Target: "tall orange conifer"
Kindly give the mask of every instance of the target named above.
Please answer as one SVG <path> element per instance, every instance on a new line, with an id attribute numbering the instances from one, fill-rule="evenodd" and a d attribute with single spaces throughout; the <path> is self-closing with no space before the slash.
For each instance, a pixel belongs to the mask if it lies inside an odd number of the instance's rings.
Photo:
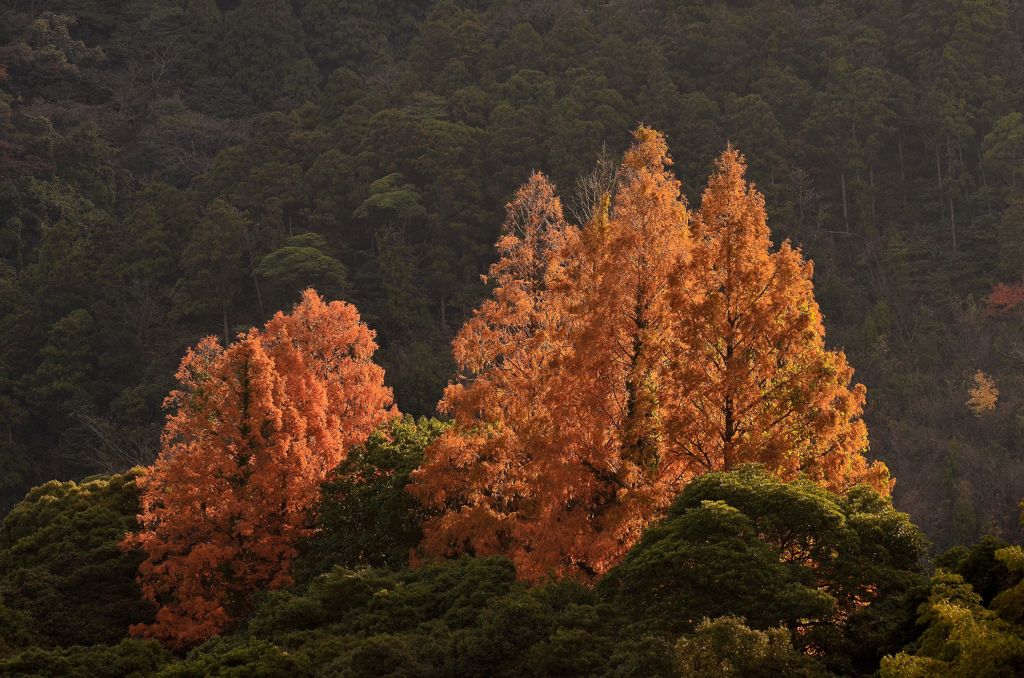
<path id="1" fill-rule="evenodd" d="M 690 285 L 676 290 L 680 325 L 679 363 L 692 387 L 678 403 L 685 415 L 676 420 L 680 427 L 670 432 L 672 443 L 689 458 L 694 472 L 729 469 L 746 462 L 760 462 L 787 478 L 802 473 L 840 491 L 858 482 L 868 482 L 887 492 L 891 484 L 884 463 L 866 464 L 867 430 L 861 418 L 866 393 L 862 384 L 850 385 L 853 372 L 841 351 L 826 350 L 821 313 L 813 295 L 812 266 L 787 242 L 773 252 L 762 195 L 745 180 L 746 161 L 730 146 L 718 160 L 693 223 L 693 255 L 686 275 Z"/>
<path id="2" fill-rule="evenodd" d="M 362 325 L 353 306 L 340 302 L 325 303 L 309 289 L 289 316 L 279 312 L 261 331 L 254 329 L 225 349 L 211 336 L 189 351 L 176 374 L 180 385 L 165 402 L 172 411 L 163 431 L 161 454 L 141 481 L 140 532 L 127 536 L 126 544 L 141 548 L 147 556 L 138 573 L 144 596 L 159 606 L 155 623 L 132 628 L 135 634 L 156 638 L 173 647 L 186 647 L 221 631 L 243 607 L 247 595 L 255 589 L 280 587 L 289 583 L 296 541 L 308 529 L 320 482 L 354 445 L 362 443 L 377 425 L 395 414 L 390 390 L 383 385 L 383 370 L 371 362 L 375 346 L 372 332 Z"/>
<path id="3" fill-rule="evenodd" d="M 664 432 L 674 415 L 680 384 L 673 374 L 674 316 L 671 305 L 673 287 L 685 283 L 678 277 L 689 253 L 688 212 L 679 184 L 670 171 L 671 160 L 663 135 L 641 126 L 624 156 L 614 192 L 575 239 L 567 239 L 562 280 L 568 319 L 561 327 L 568 350 L 557 371 L 548 377 L 552 385 L 547 405 L 560 423 L 535 490 L 546 506 L 534 526 L 533 555 L 521 569 L 529 578 L 552 573 L 597 576 L 613 566 L 680 489 L 681 471 Z"/>
<path id="4" fill-rule="evenodd" d="M 537 497 L 532 486 L 538 467 L 534 462 L 550 444 L 556 424 L 546 404 L 547 377 L 563 346 L 557 328 L 561 321 L 562 301 L 548 283 L 560 265 L 560 244 L 568 227 L 553 186 L 544 176 L 536 172 L 507 206 L 507 215 L 497 247 L 500 257 L 488 272 L 495 289 L 457 335 L 452 348 L 464 378 L 448 387 L 438 409 L 454 418 L 454 425 L 428 449 L 423 466 L 415 474 L 411 491 L 440 515 L 427 523 L 422 550 L 433 557 L 468 552 L 480 555 L 503 553 L 522 558 L 529 545 L 522 539 L 523 517 L 533 512 Z"/>

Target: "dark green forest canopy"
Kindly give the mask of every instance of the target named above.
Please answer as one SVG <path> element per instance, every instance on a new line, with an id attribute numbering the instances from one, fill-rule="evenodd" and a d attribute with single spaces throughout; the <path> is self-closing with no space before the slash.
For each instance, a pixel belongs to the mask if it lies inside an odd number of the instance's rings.
<path id="1" fill-rule="evenodd" d="M 255 593 L 248 618 L 183 656 L 171 656 L 152 641 L 122 640 L 114 633 L 92 647 L 65 647 L 71 640 L 41 633 L 32 638 L 6 635 L 13 647 L 0 647 L 0 675 L 79 676 L 165 675 L 542 676 L 718 676 L 730 665 L 734 675 L 861 675 L 873 673 L 882 658 L 906 648 L 901 663 L 926 662 L 944 642 L 944 628 L 935 625 L 929 605 L 949 595 L 947 581 L 957 581 L 973 615 L 1005 636 L 1002 663 L 1021 660 L 1019 630 L 983 606 L 954 566 L 929 587 L 919 559 L 924 546 L 922 533 L 885 498 L 862 486 L 840 497 L 802 480 L 784 484 L 757 466 L 705 476 L 684 490 L 670 512 L 599 586 L 591 589 L 569 579 L 532 586 L 516 580 L 514 565 L 504 558 L 463 558 L 409 568 L 398 557 L 386 562 L 367 553 L 398 553 L 381 535 L 397 523 L 416 525 L 415 516 L 402 518 L 388 479 L 401 476 L 404 460 L 438 432 L 438 422 L 405 420 L 391 425 L 391 444 L 378 435 L 358 450 L 324 492 L 325 503 L 333 500 L 346 478 L 364 472 L 381 480 L 322 520 L 323 529 L 306 551 L 324 570 L 287 589 Z M 86 541 L 99 547 L 134 514 L 130 474 L 77 485 L 51 483 L 20 504 L 5 524 L 1 583 L 38 571 L 54 571 Z M 104 576 L 109 587 L 95 595 L 92 580 L 66 579 L 61 599 L 99 607 L 118 609 L 138 599 L 130 573 L 111 568 Z M 996 600 L 1019 594 L 1019 575 L 1002 581 Z M 73 508 L 88 516 L 92 531 L 74 530 Z M 355 518 L 381 505 L 377 521 Z M 50 549 L 38 549 L 34 534 L 49 537 Z M 15 618 L 0 606 L 0 625 Z M 1022 608 L 1011 601 L 1000 614 Z M 137 563 L 128 552 L 120 562 Z M 923 615 L 915 627 L 917 604 Z"/>
<path id="2" fill-rule="evenodd" d="M 128 625 L 151 620 L 155 609 L 143 598 L 134 580 L 142 555 L 119 549 L 125 532 L 134 528 L 138 508 L 137 471 L 91 479 L 79 483 L 51 481 L 32 490 L 0 523 L 0 619 L 4 616 L 4 604 L 9 608 L 8 623 L 0 622 L 6 642 L 17 645 L 31 644 L 44 647 L 114 643 L 124 637 Z"/>
<path id="3" fill-rule="evenodd" d="M 163 417 L 160 407 L 184 348 L 206 334 L 233 335 L 291 304 L 308 283 L 355 302 L 378 335 L 380 355 L 403 411 L 429 415 L 453 371 L 448 341 L 484 292 L 479 276 L 490 262 L 503 204 L 533 168 L 551 173 L 572 212 L 574 187 L 603 151 L 617 155 L 640 120 L 665 131 L 693 205 L 713 158 L 729 140 L 745 152 L 769 207 L 776 242 L 792 237 L 816 263 L 815 283 L 833 345 L 843 347 L 869 390 L 867 418 L 874 450 L 899 478 L 894 497 L 940 546 L 974 540 L 988 530 L 1019 539 L 1015 508 L 1024 481 L 1024 318 L 988 316 L 981 300 L 995 283 L 1021 280 L 1024 266 L 1024 4 L 999 0 L 656 2 L 534 1 L 391 2 L 304 0 L 74 0 L 16 0 L 5 5 L 0 38 L 0 490 L 8 507 L 39 481 L 122 469 L 153 458 Z M 1000 390 L 996 409 L 975 416 L 964 404 L 975 371 L 991 375 Z"/>
<path id="4" fill-rule="evenodd" d="M 782 482 L 758 467 L 744 467 L 733 473 L 711 473 L 690 483 L 673 504 L 665 521 L 649 529 L 627 557 L 600 582 L 598 589 L 646 630 L 674 634 L 693 633 L 703 620 L 738 614 L 753 628 L 768 629 L 781 626 L 796 631 L 800 650 L 821 658 L 831 670 L 841 674 L 870 673 L 883 655 L 896 652 L 902 644 L 905 628 L 913 625 L 913 616 L 904 603 L 922 583 L 921 566 L 926 541 L 907 515 L 894 510 L 889 502 L 866 487 L 857 487 L 841 498 L 808 481 Z"/>

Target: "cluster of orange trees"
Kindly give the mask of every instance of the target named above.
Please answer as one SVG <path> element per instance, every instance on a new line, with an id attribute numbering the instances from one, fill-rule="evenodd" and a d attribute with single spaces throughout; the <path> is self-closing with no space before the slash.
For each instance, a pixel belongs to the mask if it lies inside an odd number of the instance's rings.
<path id="1" fill-rule="evenodd" d="M 447 389 L 438 409 L 454 423 L 429 449 L 408 490 L 430 511 L 416 559 L 502 554 L 512 559 L 521 578 L 572 577 L 593 581 L 614 566 L 690 480 L 703 473 L 757 461 L 785 479 L 802 475 L 838 491 L 865 482 L 886 493 L 892 485 L 884 464 L 867 462 L 867 430 L 860 417 L 866 396 L 841 352 L 826 349 L 821 315 L 813 296 L 812 266 L 788 243 L 772 247 L 762 195 L 745 180 L 744 158 L 731 147 L 720 156 L 697 211 L 691 211 L 672 172 L 666 141 L 660 133 L 641 126 L 619 167 L 590 176 L 577 225 L 569 222 L 551 183 L 535 173 L 509 203 L 496 261 L 488 273 L 493 292 L 456 336 L 453 349 L 462 374 Z M 139 574 L 145 595 L 161 607 L 155 624 L 136 630 L 180 647 L 210 636 L 239 614 L 248 590 L 286 585 L 297 538 L 308 530 L 320 483 L 330 469 L 396 411 L 381 369 L 372 363 L 373 336 L 349 304 L 324 302 L 310 290 L 291 314 L 281 314 L 224 349 L 208 338 L 189 353 L 182 364 L 159 459 L 144 481 L 140 531 L 127 540 L 147 554 Z"/>

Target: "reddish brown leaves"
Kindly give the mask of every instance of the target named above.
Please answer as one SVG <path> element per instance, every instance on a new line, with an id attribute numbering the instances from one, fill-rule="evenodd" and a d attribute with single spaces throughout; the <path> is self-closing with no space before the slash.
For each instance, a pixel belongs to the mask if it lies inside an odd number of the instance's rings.
<path id="1" fill-rule="evenodd" d="M 1024 313 L 1024 285 L 999 283 L 992 290 L 986 299 L 987 306 L 990 314 L 996 316 L 1008 316 L 1017 313 Z"/>
<path id="2" fill-rule="evenodd" d="M 488 554 L 507 552 L 529 541 L 518 531 L 528 523 L 511 518 L 537 510 L 538 495 L 531 484 L 542 470 L 536 462 L 548 456 L 558 424 L 548 404 L 552 397 L 549 375 L 565 349 L 558 330 L 564 316 L 562 296 L 548 285 L 560 268 L 566 225 L 551 183 L 536 173 L 507 206 L 508 215 L 498 242 L 499 260 L 489 269 L 494 291 L 461 330 L 454 341 L 454 356 L 467 378 L 448 387 L 438 409 L 454 417 L 455 427 L 441 435 L 418 473 L 415 492 L 424 502 L 445 512 L 428 527 L 423 548 L 433 555 L 450 555 L 461 552 Z"/>
<path id="3" fill-rule="evenodd" d="M 135 633 L 156 638 L 173 647 L 189 646 L 223 630 L 251 590 L 287 585 L 296 539 L 307 531 L 320 482 L 354 445 L 361 444 L 378 424 L 396 414 L 390 390 L 383 385 L 383 370 L 371 361 L 375 346 L 372 332 L 362 325 L 355 308 L 342 302 L 325 303 L 313 290 L 307 290 L 291 314 L 277 313 L 261 331 L 254 329 L 225 349 L 211 336 L 189 351 L 176 374 L 180 385 L 165 402 L 172 411 L 165 426 L 160 457 L 144 478 L 140 532 L 126 538 L 127 545 L 141 547 L 148 556 L 140 567 L 139 580 L 145 596 L 160 605 L 155 624 L 132 629 Z"/>

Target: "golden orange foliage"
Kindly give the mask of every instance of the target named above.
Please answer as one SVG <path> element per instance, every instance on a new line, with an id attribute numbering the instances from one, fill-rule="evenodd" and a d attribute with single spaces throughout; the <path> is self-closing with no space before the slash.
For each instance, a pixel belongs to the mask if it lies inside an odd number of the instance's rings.
<path id="1" fill-rule="evenodd" d="M 544 508 L 534 526 L 529 558 L 518 567 L 522 575 L 532 579 L 555 573 L 593 578 L 615 565 L 677 492 L 686 469 L 672 450 L 666 435 L 679 411 L 673 407 L 688 386 L 679 381 L 674 349 L 679 318 L 672 307 L 672 290 L 686 283 L 680 277 L 689 256 L 689 214 L 679 183 L 671 173 L 668 148 L 662 135 L 642 126 L 624 156 L 613 192 L 588 225 L 569 231 L 563 256 L 567 261 L 557 282 L 568 318 L 560 327 L 567 348 L 557 370 L 547 377 L 553 396 L 546 405 L 559 425 L 535 491 L 543 498 Z"/>
<path id="2" fill-rule="evenodd" d="M 134 634 L 156 638 L 174 648 L 186 647 L 216 634 L 229 623 L 251 590 L 288 585 L 296 540 L 308 530 L 321 481 L 352 447 L 362 443 L 376 426 L 396 414 L 390 389 L 383 385 L 383 370 L 371 361 L 376 348 L 372 332 L 361 323 L 356 308 L 343 302 L 326 303 L 312 290 L 307 290 L 291 314 L 278 313 L 260 330 L 254 328 L 225 349 L 211 336 L 186 353 L 177 374 L 179 385 L 164 402 L 171 411 L 164 428 L 160 456 L 141 481 L 140 532 L 127 536 L 125 545 L 142 549 L 147 557 L 140 567 L 138 579 L 145 597 L 160 606 L 154 624 L 132 628 Z"/>
<path id="3" fill-rule="evenodd" d="M 694 475 L 758 460 L 787 478 L 803 473 L 837 490 L 866 481 L 887 492 L 891 485 L 884 465 L 866 462 L 867 431 L 860 417 L 865 395 L 862 385 L 850 386 L 852 372 L 841 352 L 826 350 L 821 316 L 813 297 L 810 265 L 787 243 L 772 252 L 762 196 L 745 182 L 742 156 L 730 148 L 721 156 L 696 216 L 689 213 L 662 134 L 641 126 L 611 188 L 591 210 L 590 222 L 579 227 L 566 223 L 552 185 L 535 174 L 510 203 L 496 262 L 489 271 L 494 291 L 457 335 L 453 349 L 463 377 L 447 389 L 439 407 L 456 423 L 429 448 L 409 490 L 437 514 L 428 521 L 420 549 L 423 557 L 503 553 L 512 558 L 521 577 L 534 580 L 553 575 L 591 579 L 611 569 Z"/>
<path id="4" fill-rule="evenodd" d="M 887 492 L 891 484 L 883 464 L 868 465 L 864 455 L 868 447 L 867 429 L 861 418 L 867 391 L 860 383 L 851 387 L 853 371 L 842 352 L 826 350 L 821 313 L 813 295 L 812 266 L 787 241 L 773 252 L 762 195 L 745 180 L 745 162 L 736 149 L 728 148 L 718 160 L 692 226 L 694 249 L 678 308 L 685 319 L 682 323 L 678 358 L 691 386 L 678 406 L 688 411 L 683 428 L 673 432 L 673 446 L 690 459 L 696 472 L 729 469 L 746 462 L 761 462 L 787 478 L 802 473 L 838 492 L 863 481 Z"/>
<path id="5" fill-rule="evenodd" d="M 438 409 L 452 416 L 456 425 L 439 438 L 416 477 L 415 493 L 428 505 L 445 510 L 432 521 L 425 538 L 425 550 L 442 556 L 468 551 L 479 554 L 510 553 L 528 546 L 528 538 L 519 532 L 533 525 L 516 517 L 535 511 L 539 497 L 534 487 L 559 424 L 550 408 L 553 365 L 567 349 L 559 338 L 563 312 L 561 298 L 547 284 L 561 266 L 561 249 L 567 225 L 552 185 L 541 175 L 535 173 L 507 207 L 508 214 L 497 247 L 500 259 L 488 271 L 494 291 L 459 332 L 453 344 L 455 359 L 462 370 L 475 377 L 448 387 Z"/>
<path id="6" fill-rule="evenodd" d="M 976 417 L 995 409 L 998 402 L 999 392 L 995 382 L 991 377 L 979 369 L 973 376 L 973 384 L 969 390 L 969 398 L 966 403 L 967 406 Z"/>

